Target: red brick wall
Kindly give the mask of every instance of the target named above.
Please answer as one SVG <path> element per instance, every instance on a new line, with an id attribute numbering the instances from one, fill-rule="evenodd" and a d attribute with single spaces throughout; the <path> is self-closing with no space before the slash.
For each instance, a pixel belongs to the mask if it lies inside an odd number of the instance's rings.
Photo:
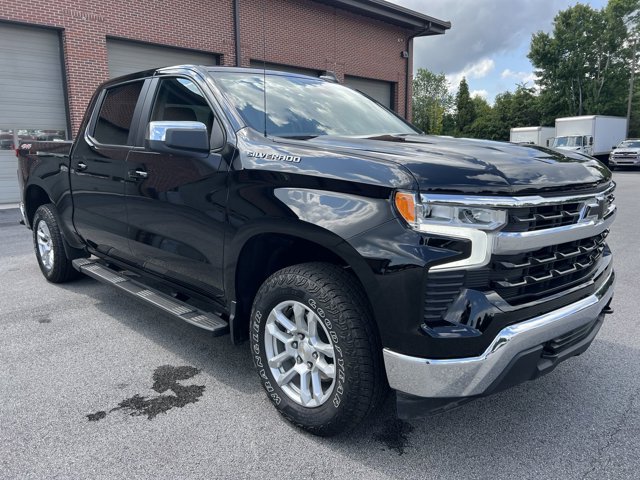
<path id="1" fill-rule="evenodd" d="M 106 37 L 110 36 L 219 54 L 223 65 L 235 65 L 235 44 L 232 0 L 103 0 L 99 2 L 75 0 L 0 0 L 0 19 L 63 29 L 62 33 L 72 133 L 76 133 L 88 102 L 96 87 L 108 78 Z M 394 105 L 399 113 L 404 114 L 405 61 L 400 52 L 406 49 L 407 32 L 402 29 L 368 18 L 306 0 L 240 0 L 242 63 L 248 67 L 250 59 L 263 59 L 263 5 L 267 6 L 265 14 L 266 36 L 266 61 L 321 70 L 333 70 L 343 80 L 344 74 L 396 82 Z"/>
<path id="2" fill-rule="evenodd" d="M 251 59 L 262 60 L 265 47 L 267 62 L 303 67 L 318 70 L 334 70 L 341 81 L 347 75 L 396 82 L 394 105 L 397 112 L 404 114 L 406 60 L 401 57 L 401 52 L 407 49 L 407 32 L 401 28 L 386 23 L 307 0 L 241 0 L 241 55 L 243 66 L 248 66 Z M 263 42 L 263 31 L 265 31 L 266 42 Z M 265 26 L 263 30 L 263 11 Z"/>

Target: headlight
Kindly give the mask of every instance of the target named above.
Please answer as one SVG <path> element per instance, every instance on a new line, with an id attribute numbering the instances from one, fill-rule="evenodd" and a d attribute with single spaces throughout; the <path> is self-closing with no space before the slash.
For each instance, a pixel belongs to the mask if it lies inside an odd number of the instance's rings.
<path id="1" fill-rule="evenodd" d="M 405 221 L 414 229 L 429 232 L 429 226 L 443 226 L 453 228 L 470 228 L 488 231 L 495 230 L 505 225 L 507 220 L 507 214 L 505 210 L 472 206 L 460 206 L 445 204 L 440 204 L 436 201 L 430 200 L 428 196 L 422 196 L 421 201 L 415 193 L 399 191 L 395 193 L 395 204 L 396 208 Z M 439 228 L 434 230 L 443 231 Z"/>
<path id="2" fill-rule="evenodd" d="M 423 233 L 471 241 L 471 252 L 466 258 L 431 267 L 430 270 L 445 270 L 462 269 L 485 266 L 489 261 L 494 237 L 490 232 L 505 225 L 507 221 L 507 211 L 502 209 L 477 206 L 458 205 L 430 200 L 428 195 L 419 196 L 415 193 L 398 191 L 394 196 L 394 204 L 397 211 L 408 224 L 412 228 Z"/>

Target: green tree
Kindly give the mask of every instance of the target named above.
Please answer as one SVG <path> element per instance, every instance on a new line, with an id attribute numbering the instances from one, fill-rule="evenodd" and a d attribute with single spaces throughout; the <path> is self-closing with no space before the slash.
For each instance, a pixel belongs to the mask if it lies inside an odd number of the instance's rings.
<path id="1" fill-rule="evenodd" d="M 628 138 L 640 138 L 640 76 L 637 72 L 635 82 L 630 121 Z"/>
<path id="2" fill-rule="evenodd" d="M 476 117 L 475 106 L 469 92 L 469 88 L 466 79 L 464 76 L 460 82 L 456 98 L 456 130 L 459 135 L 464 135 L 469 133 L 469 129 Z"/>
<path id="3" fill-rule="evenodd" d="M 450 111 L 453 105 L 453 97 L 449 90 L 449 85 L 444 74 L 436 74 L 426 69 L 420 68 L 417 73 L 413 81 L 413 123 L 426 133 L 433 134 L 442 134 L 443 130 L 445 115 Z"/>
<path id="4" fill-rule="evenodd" d="M 497 116 L 493 109 L 484 98 L 475 95 L 472 100 L 476 117 L 471 125 L 467 129 L 467 136 L 475 138 L 494 140 L 502 140 L 503 136 L 504 127 Z"/>
<path id="5" fill-rule="evenodd" d="M 628 84 L 628 72 L 625 59 L 625 43 L 628 33 L 621 12 L 628 11 L 636 0 L 611 0 L 608 6 L 599 11 L 581 3 L 558 13 L 554 20 L 553 34 L 539 32 L 533 35 L 528 56 L 535 68 L 539 79 L 538 83 L 544 92 L 545 107 L 550 111 L 562 112 L 573 115 L 594 114 L 622 114 L 624 92 L 624 86 Z"/>

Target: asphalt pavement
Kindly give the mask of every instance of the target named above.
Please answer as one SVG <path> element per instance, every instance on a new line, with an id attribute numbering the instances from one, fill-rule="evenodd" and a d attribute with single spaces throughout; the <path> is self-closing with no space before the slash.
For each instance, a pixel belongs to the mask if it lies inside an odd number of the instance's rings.
<path id="1" fill-rule="evenodd" d="M 227 337 L 217 338 L 120 295 L 111 287 L 86 278 L 64 285 L 51 285 L 42 278 L 33 253 L 31 232 L 17 223 L 17 210 L 0 210 L 0 478 L 128 478 L 180 479 L 195 478 L 368 478 L 563 478 L 638 478 L 640 474 L 640 288 L 640 222 L 637 215 L 640 198 L 640 172 L 615 172 L 619 213 L 609 240 L 616 257 L 617 283 L 613 309 L 589 351 L 566 362 L 545 377 L 432 418 L 402 422 L 394 419 L 392 402 L 355 431 L 336 438 L 325 439 L 312 436 L 286 423 L 268 402 L 252 367 L 248 345 L 232 346 Z"/>

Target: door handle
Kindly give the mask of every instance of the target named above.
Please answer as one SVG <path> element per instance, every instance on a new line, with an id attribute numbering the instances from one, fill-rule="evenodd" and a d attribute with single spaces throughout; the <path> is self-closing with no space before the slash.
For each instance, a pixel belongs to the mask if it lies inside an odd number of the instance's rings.
<path id="1" fill-rule="evenodd" d="M 148 176 L 148 172 L 145 171 L 140 169 L 137 169 L 129 173 L 130 178 L 142 179 L 146 179 Z"/>
<path id="2" fill-rule="evenodd" d="M 80 172 L 85 170 L 89 167 L 83 162 L 82 161 L 78 162 L 76 166 L 76 170 Z"/>

